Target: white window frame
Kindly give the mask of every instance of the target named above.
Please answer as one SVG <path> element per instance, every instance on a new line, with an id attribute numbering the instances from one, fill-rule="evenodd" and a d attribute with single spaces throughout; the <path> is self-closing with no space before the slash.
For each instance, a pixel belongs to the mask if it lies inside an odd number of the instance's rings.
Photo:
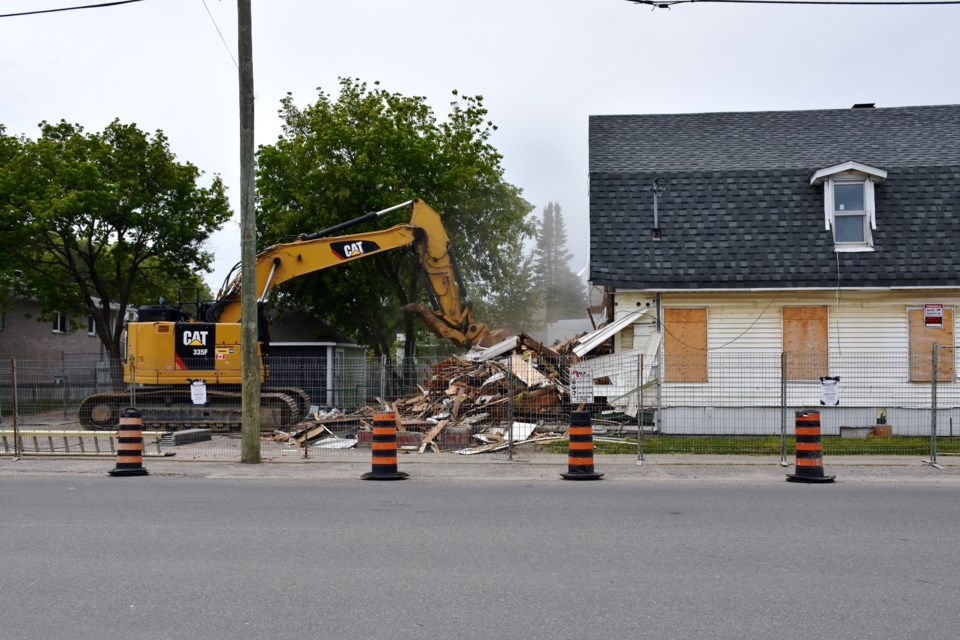
<path id="1" fill-rule="evenodd" d="M 849 162 L 819 170 L 811 177 L 810 184 L 814 186 L 822 184 L 824 191 L 824 219 L 825 229 L 834 233 L 835 252 L 864 251 L 873 251 L 873 238 L 872 231 L 877 228 L 874 185 L 887 177 L 887 171 L 851 161 Z M 847 242 L 836 241 L 836 220 L 838 213 L 835 209 L 835 186 L 851 184 L 862 184 L 864 191 L 863 195 L 864 207 L 863 213 L 857 212 L 853 215 L 862 215 L 864 226 L 863 241 Z"/>
<path id="2" fill-rule="evenodd" d="M 52 328 L 53 333 L 59 333 L 64 334 L 69 333 L 70 328 L 68 315 L 65 313 L 55 312 Z"/>

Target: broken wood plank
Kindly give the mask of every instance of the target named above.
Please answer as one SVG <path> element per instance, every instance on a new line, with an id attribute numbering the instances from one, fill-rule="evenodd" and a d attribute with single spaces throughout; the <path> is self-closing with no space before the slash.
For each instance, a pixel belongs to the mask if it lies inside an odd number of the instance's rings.
<path id="1" fill-rule="evenodd" d="M 493 443 L 455 451 L 454 453 L 464 455 L 472 455 L 502 450 L 507 448 L 511 445 L 507 440 L 501 442 Z M 512 443 L 515 446 L 543 443 L 551 441 L 564 439 L 563 436 L 553 435 L 536 436 L 522 441 Z"/>
<path id="2" fill-rule="evenodd" d="M 512 354 L 509 359 L 509 366 L 515 377 L 521 380 L 529 387 L 543 386 L 549 384 L 548 378 L 539 372 L 533 365 L 533 364 L 522 356 L 517 354 Z"/>
<path id="3" fill-rule="evenodd" d="M 447 420 L 442 420 L 427 432 L 424 435 L 419 448 L 419 453 L 423 453 L 426 448 L 431 445 L 435 452 L 439 452 L 437 446 L 433 441 L 447 426 L 450 422 Z"/>
<path id="4" fill-rule="evenodd" d="M 332 431 L 323 424 L 319 424 L 293 435 L 292 440 L 299 446 L 303 446 L 304 443 L 316 438 L 325 433 L 331 435 L 333 435 Z"/>

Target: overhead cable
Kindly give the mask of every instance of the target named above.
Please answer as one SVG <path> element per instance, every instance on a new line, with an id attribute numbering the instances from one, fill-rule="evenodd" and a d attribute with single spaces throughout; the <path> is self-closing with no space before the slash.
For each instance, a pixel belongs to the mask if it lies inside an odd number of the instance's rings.
<path id="1" fill-rule="evenodd" d="M 654 8 L 669 8 L 678 4 L 699 3 L 754 4 L 803 5 L 884 6 L 941 5 L 960 5 L 960 0 L 627 0 L 634 3 L 648 5 Z"/>
<path id="2" fill-rule="evenodd" d="M 41 14 L 70 11 L 86 9 L 95 9 L 144 1 L 142 0 L 117 0 L 115 1 L 102 3 L 42 10 L 38 10 L 14 13 L 6 14 L 0 14 L 0 18 L 23 16 Z"/>

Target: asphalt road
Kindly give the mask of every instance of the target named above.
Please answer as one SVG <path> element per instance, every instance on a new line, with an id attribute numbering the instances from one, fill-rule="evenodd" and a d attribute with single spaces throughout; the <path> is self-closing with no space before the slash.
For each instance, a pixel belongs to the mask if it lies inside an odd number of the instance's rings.
<path id="1" fill-rule="evenodd" d="M 661 478 L 652 483 L 613 481 L 581 483 L 518 477 L 510 481 L 448 477 L 386 483 L 334 477 L 316 481 L 268 477 L 179 477 L 114 478 L 79 474 L 11 474 L 0 478 L 0 640 L 331 638 L 337 639 L 510 638 L 565 640 L 604 638 L 951 638 L 960 630 L 960 503 L 957 483 L 859 481 L 822 485 L 799 485 L 747 475 L 716 482 Z"/>

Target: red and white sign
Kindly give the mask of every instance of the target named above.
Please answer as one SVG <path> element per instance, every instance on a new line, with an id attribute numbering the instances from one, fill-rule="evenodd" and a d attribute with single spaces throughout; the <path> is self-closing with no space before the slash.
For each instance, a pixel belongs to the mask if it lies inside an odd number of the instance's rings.
<path id="1" fill-rule="evenodd" d="M 943 304 L 924 304 L 924 326 L 927 328 L 943 328 Z"/>

